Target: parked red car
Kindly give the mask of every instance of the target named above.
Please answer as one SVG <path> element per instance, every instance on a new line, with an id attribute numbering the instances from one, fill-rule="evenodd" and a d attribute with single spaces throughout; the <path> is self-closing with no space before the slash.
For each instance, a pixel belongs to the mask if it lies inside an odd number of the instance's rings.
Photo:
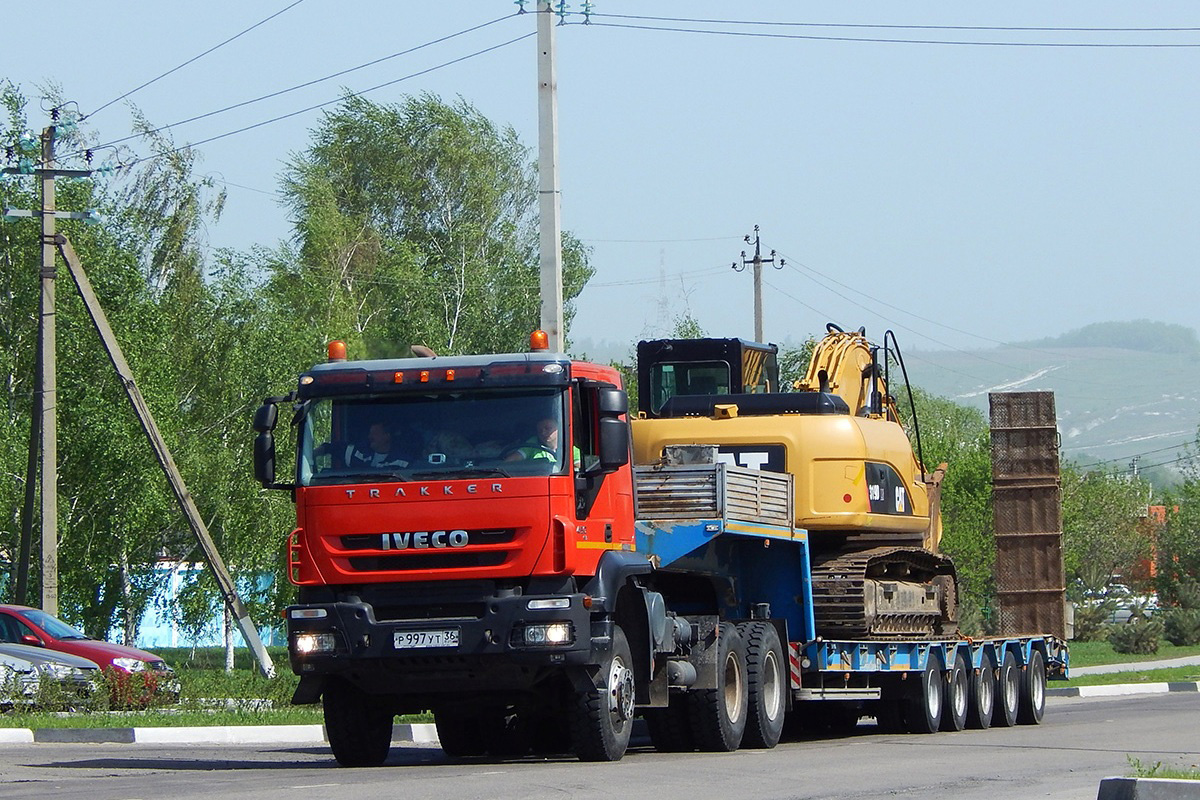
<path id="1" fill-rule="evenodd" d="M 119 686 L 128 686 L 132 683 L 139 683 L 150 694 L 162 699 L 177 699 L 179 692 L 179 682 L 174 672 L 162 658 L 150 652 L 127 646 L 94 639 L 59 619 L 39 609 L 24 606 L 0 604 L 0 642 L 41 646 L 51 650 L 77 655 L 95 662 L 104 670 L 113 670 Z M 141 678 L 140 682 L 128 680 L 135 675 Z"/>

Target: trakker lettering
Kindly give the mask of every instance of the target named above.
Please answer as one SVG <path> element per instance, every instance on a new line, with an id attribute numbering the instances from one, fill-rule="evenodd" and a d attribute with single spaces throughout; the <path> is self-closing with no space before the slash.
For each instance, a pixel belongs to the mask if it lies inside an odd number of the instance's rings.
<path id="1" fill-rule="evenodd" d="M 469 537 L 467 531 L 458 529 L 449 531 L 444 530 L 395 533 L 385 533 L 381 535 L 381 550 L 391 550 L 442 548 L 459 548 L 466 547 L 469 543 Z"/>
<path id="2" fill-rule="evenodd" d="M 441 486 L 441 495 L 446 496 L 454 496 L 454 486 L 446 484 Z M 476 494 L 480 492 L 479 485 L 472 483 L 464 487 L 466 494 Z M 426 497 L 431 496 L 431 486 L 418 486 L 418 496 Z M 396 488 L 392 497 L 410 497 L 409 492 L 402 486 Z M 489 490 L 495 494 L 503 493 L 503 485 L 499 483 L 492 483 Z M 382 494 L 379 489 L 369 489 L 367 494 L 368 498 L 381 498 Z M 345 489 L 347 498 L 354 498 L 357 490 L 353 489 Z"/>

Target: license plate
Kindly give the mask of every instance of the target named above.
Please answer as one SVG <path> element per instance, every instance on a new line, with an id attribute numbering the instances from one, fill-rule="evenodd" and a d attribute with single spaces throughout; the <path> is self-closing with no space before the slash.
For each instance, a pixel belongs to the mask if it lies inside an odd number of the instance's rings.
<path id="1" fill-rule="evenodd" d="M 451 629 L 394 631 L 394 648 L 399 649 L 414 649 L 458 647 L 460 639 L 460 631 L 456 628 Z"/>

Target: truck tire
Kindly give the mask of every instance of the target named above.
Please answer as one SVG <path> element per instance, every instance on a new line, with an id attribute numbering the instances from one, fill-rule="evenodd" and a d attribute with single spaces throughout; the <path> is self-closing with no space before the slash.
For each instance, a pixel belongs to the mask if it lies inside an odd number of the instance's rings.
<path id="1" fill-rule="evenodd" d="M 369 767 L 384 764 L 390 750 L 394 715 L 384 703 L 343 679 L 334 677 L 329 679 L 324 687 L 322 700 L 325 729 L 334 756 L 340 765 L 346 767 Z"/>
<path id="2" fill-rule="evenodd" d="M 1010 727 L 1016 724 L 1020 697 L 1020 673 L 1014 653 L 1010 650 L 1006 650 L 1002 658 L 996 686 L 996 702 L 992 720 L 993 725 L 999 727 Z"/>
<path id="3" fill-rule="evenodd" d="M 942 731 L 956 732 L 964 729 L 966 723 L 969 704 L 969 679 L 970 673 L 964 654 L 960 652 L 955 655 L 953 665 L 947 674 L 944 689 L 944 699 L 940 727 Z"/>
<path id="4" fill-rule="evenodd" d="M 738 749 L 745 731 L 748 712 L 748 692 L 746 676 L 746 645 L 731 622 L 722 622 L 719 628 L 717 643 L 717 688 L 694 690 L 688 693 L 690 719 L 698 749 L 705 752 L 730 752 Z"/>
<path id="5" fill-rule="evenodd" d="M 614 625 L 611 650 L 603 660 L 597 677 L 602 685 L 575 693 L 571 728 L 572 750 L 581 761 L 616 761 L 621 759 L 627 749 L 633 724 L 634 704 L 634 680 L 632 656 L 627 640 L 619 625 Z"/>
<path id="6" fill-rule="evenodd" d="M 995 708 L 996 686 L 996 672 L 994 656 L 985 650 L 982 655 L 980 668 L 977 673 L 971 676 L 968 706 L 967 727 L 974 729 L 986 729 L 991 726 Z"/>
<path id="7" fill-rule="evenodd" d="M 485 711 L 482 718 L 483 737 L 489 754 L 498 758 L 520 758 L 530 754 L 533 742 L 532 724 L 529 719 L 529 712 L 520 710 L 511 706 L 491 707 Z"/>
<path id="8" fill-rule="evenodd" d="M 696 747 L 688 715 L 687 695 L 682 694 L 672 694 L 668 707 L 648 709 L 643 713 L 652 743 L 658 752 L 670 753 L 695 751 Z"/>
<path id="9" fill-rule="evenodd" d="M 1041 652 L 1035 649 L 1031 654 L 1020 684 L 1020 694 L 1018 716 L 1018 724 L 1035 725 L 1041 722 L 1044 714 L 1046 698 L 1046 670 L 1045 659 Z"/>
<path id="10" fill-rule="evenodd" d="M 926 667 L 910 690 L 907 699 L 904 715 L 906 730 L 911 733 L 927 734 L 936 732 L 940 725 L 944 700 L 942 658 L 938 653 L 930 652 Z"/>
<path id="11" fill-rule="evenodd" d="M 440 746 L 446 755 L 452 758 L 474 757 L 484 755 L 487 750 L 487 744 L 478 713 L 459 707 L 434 709 L 434 718 Z"/>
<path id="12" fill-rule="evenodd" d="M 777 630 L 769 622 L 749 622 L 740 624 L 737 629 L 746 646 L 746 665 L 748 702 L 746 727 L 742 742 L 742 747 L 768 749 L 777 746 L 782 734 L 786 707 L 786 694 L 788 687 L 788 677 L 785 671 L 786 660 Z"/>

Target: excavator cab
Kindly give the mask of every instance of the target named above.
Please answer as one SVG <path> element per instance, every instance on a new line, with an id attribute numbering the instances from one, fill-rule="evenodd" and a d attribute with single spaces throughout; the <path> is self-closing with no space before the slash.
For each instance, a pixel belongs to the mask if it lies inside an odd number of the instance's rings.
<path id="1" fill-rule="evenodd" d="M 688 412 L 682 410 L 705 402 L 702 398 L 715 402 L 728 395 L 776 393 L 780 391 L 776 345 L 751 342 L 738 338 L 705 338 L 701 339 L 665 339 L 639 342 L 637 351 L 638 359 L 639 411 L 647 418 L 678 416 Z M 686 404 L 676 398 L 692 398 Z"/>

